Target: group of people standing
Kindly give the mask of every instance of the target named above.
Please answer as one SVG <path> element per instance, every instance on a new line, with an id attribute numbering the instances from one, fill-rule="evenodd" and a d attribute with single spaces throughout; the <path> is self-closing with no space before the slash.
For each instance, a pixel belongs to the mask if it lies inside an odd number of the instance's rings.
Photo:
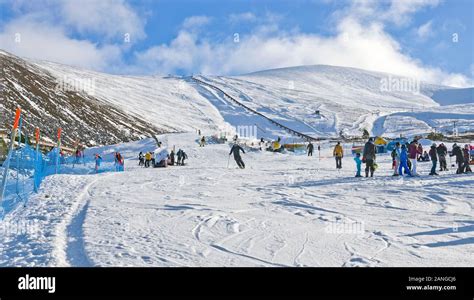
<path id="1" fill-rule="evenodd" d="M 357 171 L 355 177 L 362 177 L 361 173 L 362 171 L 362 163 L 365 163 L 365 177 L 373 177 L 375 171 L 377 166 L 375 161 L 376 159 L 376 147 L 373 138 L 369 138 L 368 142 L 364 146 L 362 155 L 361 159 L 361 153 L 356 153 L 354 160 L 356 164 Z M 333 156 L 336 161 L 336 169 L 342 169 L 342 160 L 344 156 L 343 148 L 340 142 L 338 142 L 334 148 L 333 152 Z"/>
<path id="2" fill-rule="evenodd" d="M 417 169 L 417 165 L 419 161 L 432 161 L 432 166 L 429 175 L 439 175 L 436 171 L 439 163 L 439 172 L 448 171 L 447 162 L 447 156 L 456 156 L 457 174 L 472 172 L 469 164 L 471 159 L 470 152 L 470 147 L 466 144 L 463 149 L 459 145 L 454 144 L 450 155 L 444 143 L 439 144 L 433 143 L 430 148 L 429 152 L 424 151 L 422 146 L 416 138 L 410 143 L 403 144 L 396 142 L 395 147 L 391 153 L 392 161 L 393 176 L 402 176 L 405 174 L 409 176 L 419 176 Z M 373 177 L 374 173 L 377 168 L 376 159 L 377 148 L 373 138 L 369 138 L 363 149 L 362 154 L 357 152 L 354 158 L 357 168 L 356 177 L 362 177 L 361 173 L 362 169 L 362 163 L 365 163 L 365 177 Z M 342 169 L 342 159 L 344 155 L 343 149 L 339 141 L 334 148 L 333 152 L 336 162 L 336 169 Z M 423 155 L 429 157 L 422 159 Z M 310 148 L 308 144 L 308 156 Z"/>
<path id="3" fill-rule="evenodd" d="M 176 165 L 181 166 L 185 164 L 185 160 L 188 159 L 188 155 L 186 154 L 184 150 L 180 149 L 175 153 L 174 148 L 169 154 L 164 149 L 164 157 L 160 157 L 158 162 L 156 161 L 154 152 L 146 152 L 144 155 L 141 151 L 138 156 L 139 166 L 143 166 L 146 168 L 150 167 L 150 165 L 154 167 L 166 167 L 169 165 Z"/>

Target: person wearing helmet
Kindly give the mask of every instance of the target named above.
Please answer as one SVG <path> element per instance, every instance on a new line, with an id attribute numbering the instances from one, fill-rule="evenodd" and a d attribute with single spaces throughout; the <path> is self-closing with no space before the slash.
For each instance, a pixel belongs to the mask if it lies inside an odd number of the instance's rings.
<path id="1" fill-rule="evenodd" d="M 433 143 L 429 151 L 429 155 L 432 162 L 432 166 L 431 171 L 429 175 L 440 175 L 436 173 L 437 162 L 438 160 L 437 151 L 437 147 L 436 143 Z"/>

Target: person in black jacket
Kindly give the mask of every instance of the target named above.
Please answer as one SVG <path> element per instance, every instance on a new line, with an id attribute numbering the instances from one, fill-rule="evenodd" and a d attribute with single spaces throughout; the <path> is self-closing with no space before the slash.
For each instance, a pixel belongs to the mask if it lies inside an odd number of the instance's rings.
<path id="1" fill-rule="evenodd" d="M 310 141 L 309 144 L 307 146 L 308 154 L 306 155 L 311 156 L 312 156 L 313 151 L 314 147 L 314 146 Z"/>
<path id="2" fill-rule="evenodd" d="M 447 164 L 446 157 L 448 153 L 447 147 L 443 144 L 445 143 L 441 143 L 437 148 L 437 152 L 439 160 L 440 166 L 440 171 L 447 171 Z"/>
<path id="3" fill-rule="evenodd" d="M 472 171 L 469 165 L 471 159 L 470 155 L 470 151 L 469 148 L 470 148 L 468 144 L 467 143 L 464 147 L 463 152 L 464 163 L 463 166 L 463 170 L 465 173 L 472 172 Z"/>
<path id="4" fill-rule="evenodd" d="M 373 138 L 369 138 L 368 142 L 365 144 L 363 152 L 363 161 L 366 163 L 365 174 L 367 178 L 370 170 L 370 176 L 373 177 L 375 169 L 375 165 L 374 167 L 376 156 L 376 147 L 374 143 Z"/>
<path id="5" fill-rule="evenodd" d="M 456 162 L 458 166 L 458 168 L 456 172 L 456 174 L 462 174 L 464 171 L 464 157 L 462 149 L 455 143 L 453 146 L 451 155 L 450 155 L 451 157 L 454 156 L 456 157 Z"/>
<path id="6" fill-rule="evenodd" d="M 432 162 L 432 166 L 431 171 L 429 175 L 440 175 L 436 173 L 437 159 L 438 161 L 437 152 L 437 145 L 434 143 L 429 151 L 429 155 Z"/>
<path id="7" fill-rule="evenodd" d="M 244 149 L 240 146 L 238 144 L 234 144 L 231 149 L 229 156 L 232 154 L 234 155 L 234 159 L 239 167 L 242 169 L 246 168 L 245 167 L 245 165 L 240 155 L 240 151 L 242 151 L 242 153 L 245 153 Z"/>

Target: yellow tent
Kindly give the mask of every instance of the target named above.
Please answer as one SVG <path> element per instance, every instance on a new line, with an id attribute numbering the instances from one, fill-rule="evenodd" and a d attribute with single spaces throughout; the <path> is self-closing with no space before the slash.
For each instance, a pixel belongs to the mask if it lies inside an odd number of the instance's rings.
<path id="1" fill-rule="evenodd" d="M 375 142 L 374 141 L 375 145 L 387 145 L 388 142 L 384 139 L 381 137 L 376 137 Z"/>

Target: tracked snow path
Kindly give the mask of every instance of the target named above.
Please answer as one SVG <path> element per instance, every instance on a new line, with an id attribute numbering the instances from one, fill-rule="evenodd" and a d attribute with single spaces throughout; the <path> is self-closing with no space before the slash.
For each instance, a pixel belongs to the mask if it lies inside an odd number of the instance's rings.
<path id="1" fill-rule="evenodd" d="M 265 152 L 250 152 L 243 156 L 247 169 L 239 170 L 231 158 L 230 168 L 226 168 L 229 149 L 227 145 L 211 145 L 201 148 L 197 146 L 195 134 L 173 134 L 159 137 L 166 146 L 186 149 L 189 157 L 187 166 L 155 169 L 139 168 L 134 160 L 127 159 L 126 172 L 83 176 L 53 176 L 46 179 L 39 194 L 31 199 L 27 208 L 19 210 L 9 216 L 10 220 L 38 220 L 40 236 L 16 236 L 1 241 L 4 248 L 1 258 L 1 265 L 140 266 L 264 266 L 268 267 L 291 266 L 472 266 L 474 221 L 472 188 L 474 176 L 445 174 L 438 177 L 392 178 L 388 154 L 379 156 L 379 168 L 374 179 L 354 178 L 354 163 L 350 157 L 344 158 L 342 171 L 336 171 L 330 148 L 323 143 L 322 159 Z M 145 147 L 146 142 L 119 146 L 123 153 L 133 153 Z M 428 174 L 428 163 L 419 165 L 421 174 Z"/>

